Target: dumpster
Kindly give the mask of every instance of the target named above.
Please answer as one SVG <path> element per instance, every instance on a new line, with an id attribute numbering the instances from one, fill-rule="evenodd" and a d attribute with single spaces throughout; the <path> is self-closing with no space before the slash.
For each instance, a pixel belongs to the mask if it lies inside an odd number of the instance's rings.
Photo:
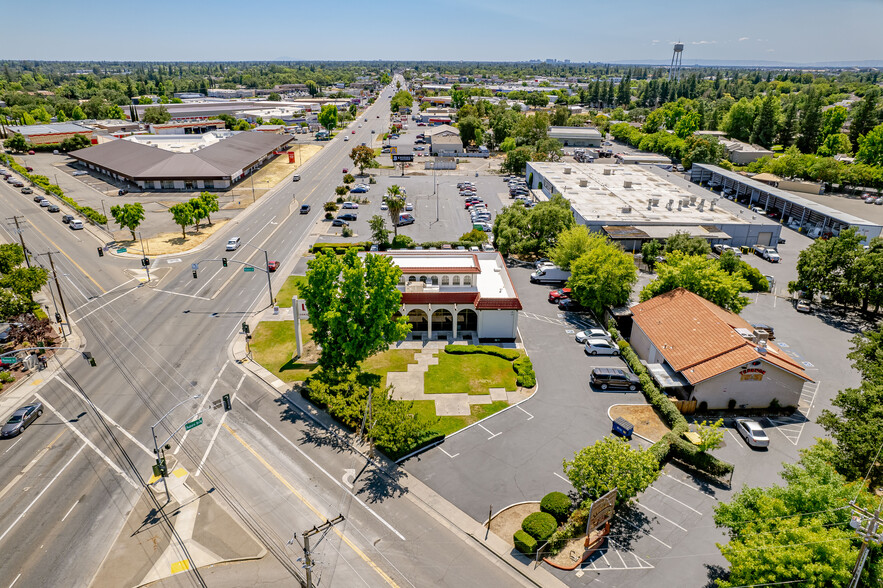
<path id="1" fill-rule="evenodd" d="M 634 425 L 622 417 L 617 417 L 612 424 L 612 431 L 616 434 L 629 439 L 631 438 L 634 429 Z"/>

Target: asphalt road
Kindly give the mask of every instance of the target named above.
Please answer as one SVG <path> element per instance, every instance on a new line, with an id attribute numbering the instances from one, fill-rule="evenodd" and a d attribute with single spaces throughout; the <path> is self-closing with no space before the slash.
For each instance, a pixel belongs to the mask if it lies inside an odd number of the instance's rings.
<path id="1" fill-rule="evenodd" d="M 418 507 L 409 495 L 372 471 L 365 461 L 279 401 L 278 394 L 228 361 L 227 346 L 239 333 L 241 320 L 270 305 L 265 272 L 244 273 L 238 261 L 263 268 L 264 252 L 283 266 L 272 278 L 275 291 L 295 265 L 322 212 L 321 205 L 339 183 L 341 167 L 349 167 L 350 143 L 336 138 L 300 170 L 301 182 L 283 184 L 194 252 L 153 262 L 150 283 L 144 283 L 140 262 L 133 257 L 97 256 L 100 241 L 85 231 L 71 232 L 52 215 L 6 185 L 0 188 L 0 206 L 27 219 L 24 235 L 30 251 L 59 250 L 55 260 L 67 309 L 97 361 L 95 369 L 77 358 L 64 373 L 22 396 L 25 402 L 39 395 L 48 410 L 23 436 L 0 442 L 0 465 L 8 475 L 0 487 L 0 533 L 0 554 L 7 577 L 23 586 L 88 584 L 111 545 L 151 469 L 151 426 L 176 404 L 183 403 L 156 428 L 161 439 L 226 392 L 234 395 L 235 410 L 229 413 L 206 411 L 203 425 L 173 438 L 171 454 L 217 493 L 220 501 L 258 535 L 272 553 L 264 565 L 278 577 L 280 562 L 298 569 L 297 554 L 286 542 L 293 536 L 341 512 L 348 521 L 316 548 L 317 565 L 314 571 L 333 585 L 461 586 L 473 582 L 496 586 L 517 584 L 517 579 Z M 358 144 L 386 124 L 389 100 L 385 96 L 363 116 L 370 120 L 352 137 Z M 242 237 L 243 245 L 235 252 L 224 252 L 224 244 L 232 235 Z M 162 585 L 193 584 L 195 577 L 182 573 Z M 310 215 L 296 214 L 301 202 L 314 206 Z M 192 263 L 199 263 L 198 279 L 191 277 Z M 229 258 L 229 268 L 221 268 L 220 257 Z M 16 406 L 3 405 L 4 416 Z"/>

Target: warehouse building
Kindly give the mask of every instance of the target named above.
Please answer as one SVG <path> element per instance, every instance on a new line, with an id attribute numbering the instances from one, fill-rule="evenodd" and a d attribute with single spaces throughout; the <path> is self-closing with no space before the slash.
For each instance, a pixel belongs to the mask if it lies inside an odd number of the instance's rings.
<path id="1" fill-rule="evenodd" d="M 164 138 L 159 136 L 135 136 L 128 140 L 115 140 L 88 148 L 74 151 L 68 154 L 87 168 L 121 181 L 128 181 L 145 190 L 181 190 L 226 189 L 258 169 L 293 139 L 288 135 L 249 132 L 227 133 L 221 134 L 209 133 L 202 135 L 175 135 Z"/>
<path id="2" fill-rule="evenodd" d="M 66 122 L 62 123 L 57 123 L 33 125 L 11 126 L 6 126 L 8 137 L 17 133 L 23 135 L 26 141 L 32 145 L 39 145 L 60 143 L 66 139 L 78 135 L 83 135 L 91 141 L 94 133 L 93 129 L 89 128 L 82 124 L 75 122 Z"/>
<path id="3" fill-rule="evenodd" d="M 781 228 L 779 224 L 762 215 L 751 214 L 737 215 L 718 205 L 718 199 L 713 195 L 702 198 L 666 180 L 646 166 L 632 165 L 550 162 L 528 162 L 527 177 L 530 188 L 541 191 L 547 198 L 558 192 L 570 202 L 575 219 L 593 231 L 605 233 L 628 251 L 639 250 L 643 243 L 653 239 L 662 240 L 680 231 L 708 240 L 710 244 L 721 243 L 736 246 L 777 244 Z"/>
<path id="4" fill-rule="evenodd" d="M 564 147 L 600 147 L 602 140 L 601 134 L 596 128 L 580 127 L 561 127 L 551 126 L 548 131 L 548 137 L 558 140 Z"/>

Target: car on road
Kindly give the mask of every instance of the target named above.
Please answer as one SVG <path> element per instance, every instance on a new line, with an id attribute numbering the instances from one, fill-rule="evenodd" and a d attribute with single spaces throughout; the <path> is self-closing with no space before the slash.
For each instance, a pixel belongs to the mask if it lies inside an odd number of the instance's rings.
<path id="1" fill-rule="evenodd" d="M 301 178 L 300 175 L 296 174 L 292 177 L 292 181 L 294 182 L 298 182 Z"/>
<path id="2" fill-rule="evenodd" d="M 38 203 L 46 198 L 42 195 L 38 194 L 33 197 L 33 201 L 37 203 Z"/>
<path id="3" fill-rule="evenodd" d="M 350 137 L 349 136 L 345 136 L 344 139 L 345 142 L 349 141 Z"/>
<path id="4" fill-rule="evenodd" d="M 411 203 L 406 203 L 405 208 L 406 211 L 413 211 L 413 204 Z"/>
<path id="5" fill-rule="evenodd" d="M 556 303 L 560 300 L 571 297 L 571 288 L 561 288 L 559 289 L 554 289 L 550 291 L 548 297 L 548 301 Z"/>
<path id="6" fill-rule="evenodd" d="M 640 380 L 636 375 L 621 368 L 605 368 L 594 368 L 590 376 L 590 384 L 600 387 L 603 391 L 609 388 L 614 388 L 627 389 L 632 391 L 637 390 L 640 386 Z"/>
<path id="7" fill-rule="evenodd" d="M 586 354 L 593 355 L 610 355 L 617 356 L 621 353 L 617 345 L 606 339 L 586 339 L 584 346 L 584 350 Z"/>
<path id="8" fill-rule="evenodd" d="M 71 215 L 63 215 L 62 218 L 62 222 L 65 224 L 69 224 L 75 218 Z"/>
<path id="9" fill-rule="evenodd" d="M 88 172 L 81 170 L 77 170 L 72 173 L 72 176 L 81 176 L 86 175 L 89 173 Z"/>
<path id="10" fill-rule="evenodd" d="M 122 188 L 118 190 L 118 196 L 122 196 L 127 194 L 129 193 L 128 189 Z"/>
<path id="11" fill-rule="evenodd" d="M 274 272 L 278 269 L 280 265 L 280 261 L 270 261 L 268 262 L 268 266 L 267 268 L 269 272 Z"/>
<path id="12" fill-rule="evenodd" d="M 874 203 L 876 205 L 883 205 L 883 197 L 880 197 L 876 199 Z"/>
<path id="13" fill-rule="evenodd" d="M 347 221 L 356 221 L 357 219 L 357 214 L 355 213 L 342 213 L 336 218 L 341 219 Z"/>
<path id="14" fill-rule="evenodd" d="M 50 201 L 44 198 L 39 203 L 40 207 L 48 208 L 51 204 Z"/>
<path id="15" fill-rule="evenodd" d="M 18 409 L 13 413 L 5 424 L 0 429 L 0 437 L 6 438 L 15 436 L 22 433 L 26 428 L 42 415 L 43 409 L 42 403 L 38 402 L 33 404 L 24 406 Z"/>
<path id="16" fill-rule="evenodd" d="M 612 335 L 607 331 L 600 328 L 590 328 L 576 333 L 575 338 L 576 342 L 584 344 L 591 339 L 603 339 L 612 342 Z"/>
<path id="17" fill-rule="evenodd" d="M 418 145 L 413 148 L 414 151 L 423 151 L 424 149 L 424 147 L 420 145 Z"/>
<path id="18" fill-rule="evenodd" d="M 347 221 L 340 218 L 337 218 L 332 221 L 332 226 L 343 226 L 345 227 L 350 225 Z"/>
<path id="19" fill-rule="evenodd" d="M 237 250 L 241 243 L 241 237 L 234 237 L 230 238 L 226 244 L 226 251 L 233 251 Z"/>
<path id="20" fill-rule="evenodd" d="M 341 172 L 345 174 L 348 173 L 348 168 L 343 168 Z"/>
<path id="21" fill-rule="evenodd" d="M 355 130 L 353 130 L 352 129 L 351 134 L 355 134 Z"/>
<path id="22" fill-rule="evenodd" d="M 21 193 L 26 194 L 32 194 L 33 192 L 33 190 L 29 187 L 24 187 L 21 189 Z"/>
<path id="23" fill-rule="evenodd" d="M 74 219 L 69 222 L 70 229 L 75 230 L 80 230 L 84 229 L 84 224 L 82 220 L 76 219 Z"/>
<path id="24" fill-rule="evenodd" d="M 753 447 L 766 448 L 769 446 L 770 439 L 758 422 L 752 419 L 744 418 L 738 418 L 735 422 L 735 427 L 740 434 L 745 440 L 747 444 Z"/>
<path id="25" fill-rule="evenodd" d="M 867 204 L 874 204 L 877 199 L 877 197 L 873 196 L 867 196 L 864 201 Z"/>
<path id="26" fill-rule="evenodd" d="M 51 204 L 48 208 L 48 212 L 52 213 L 56 213 L 60 212 L 60 208 L 56 205 L 55 204 Z"/>
<path id="27" fill-rule="evenodd" d="M 371 134 L 375 134 L 376 132 L 373 128 L 371 131 Z"/>
<path id="28" fill-rule="evenodd" d="M 299 210 L 300 210 L 300 214 L 307 214 L 311 211 L 311 206 L 308 204 L 302 204 Z"/>
<path id="29" fill-rule="evenodd" d="M 804 313 L 811 313 L 812 309 L 810 301 L 803 299 L 799 299 L 796 303 L 795 308 L 797 312 Z"/>

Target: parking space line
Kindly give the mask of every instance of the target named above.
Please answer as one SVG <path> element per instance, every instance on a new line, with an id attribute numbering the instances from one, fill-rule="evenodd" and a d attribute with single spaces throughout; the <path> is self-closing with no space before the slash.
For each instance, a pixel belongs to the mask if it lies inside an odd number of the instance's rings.
<path id="1" fill-rule="evenodd" d="M 520 405 L 516 405 L 517 409 L 518 408 L 523 412 L 528 415 L 529 418 L 526 420 L 530 420 L 534 418 L 534 416 L 522 408 L 521 407 Z"/>
<path id="2" fill-rule="evenodd" d="M 676 482 L 692 490 L 704 495 L 709 498 L 713 500 L 718 501 L 716 497 L 710 495 L 697 488 L 664 472 L 661 472 L 662 474 Z"/>
<path id="3" fill-rule="evenodd" d="M 624 562 L 625 569 L 653 569 L 656 567 L 651 564 L 642 558 L 638 557 L 633 551 L 625 550 L 629 553 L 634 557 L 638 567 L 630 566 Z M 616 542 L 612 539 L 608 539 L 608 543 L 612 545 L 616 545 Z M 619 554 L 620 550 L 615 551 Z M 621 554 L 620 556 L 621 560 L 622 558 Z"/>
<path id="4" fill-rule="evenodd" d="M 728 428 L 727 430 L 732 437 L 733 437 L 736 442 L 736 444 L 740 449 L 744 449 L 741 444 L 739 438 L 733 433 L 731 429 Z"/>
<path id="5" fill-rule="evenodd" d="M 553 474 L 562 480 L 569 484 L 571 484 L 570 480 L 569 480 L 563 476 L 556 472 L 553 472 Z"/>
<path id="6" fill-rule="evenodd" d="M 678 503 L 699 515 L 702 516 L 701 512 L 697 510 L 683 502 L 675 498 L 668 495 L 654 487 L 650 485 L 650 489 L 652 489 L 673 501 Z"/>
<path id="7" fill-rule="evenodd" d="M 653 539 L 669 549 L 672 549 L 672 547 L 649 533 L 644 533 L 649 537 Z M 639 531 L 643 531 L 640 527 L 623 518 L 621 520 Z"/>
<path id="8" fill-rule="evenodd" d="M 440 447 L 438 448 L 450 458 L 452 459 L 456 457 L 461 454 L 459 452 L 453 455 L 449 454 L 444 448 Z"/>
<path id="9" fill-rule="evenodd" d="M 484 430 L 489 434 L 492 435 L 487 439 L 490 440 L 502 434 L 502 432 L 494 433 L 490 431 L 485 427 L 479 423 L 478 426 Z"/>
<path id="10" fill-rule="evenodd" d="M 658 513 L 654 511 L 637 501 L 635 503 L 636 505 L 663 520 L 688 533 L 688 530 L 680 525 Z"/>
<path id="11" fill-rule="evenodd" d="M 608 569 L 612 567 L 609 561 L 610 560 L 607 560 L 605 551 L 604 551 L 601 552 L 601 557 L 607 565 Z"/>

